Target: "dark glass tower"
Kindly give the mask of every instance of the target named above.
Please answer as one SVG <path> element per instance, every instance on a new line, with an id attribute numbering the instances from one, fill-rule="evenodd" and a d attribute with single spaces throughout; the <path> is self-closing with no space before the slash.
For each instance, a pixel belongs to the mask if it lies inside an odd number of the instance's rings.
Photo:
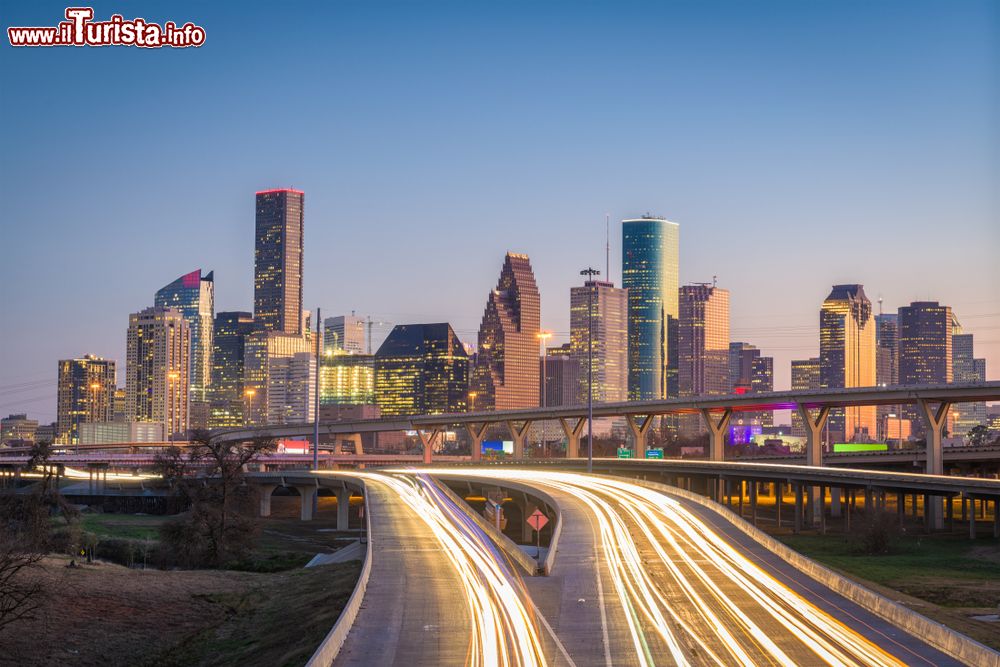
<path id="1" fill-rule="evenodd" d="M 465 349 L 448 323 L 401 325 L 396 325 L 375 354 L 375 387 L 376 401 L 382 415 L 409 415 L 465 412 L 467 403 L 469 362 Z"/>
<path id="2" fill-rule="evenodd" d="M 302 335 L 303 214 L 304 192 L 290 189 L 277 189 L 256 192 L 254 311 L 255 326 L 259 329 Z"/>
<path id="3" fill-rule="evenodd" d="M 244 354 L 246 337 L 253 329 L 253 318 L 250 312 L 229 311 L 219 313 L 215 316 L 214 327 L 212 405 L 210 423 L 212 427 L 234 427 L 243 425 L 246 399 L 244 395 Z"/>
<path id="4" fill-rule="evenodd" d="M 676 330 L 678 314 L 679 264 L 679 224 L 664 219 L 649 217 L 622 221 L 623 238 L 622 247 L 622 287 L 628 289 L 628 361 L 629 367 L 628 390 L 630 400 L 660 399 L 676 394 Z"/>
<path id="5" fill-rule="evenodd" d="M 180 312 L 189 325 L 191 333 L 191 342 L 190 397 L 193 402 L 202 402 L 207 400 L 209 387 L 212 381 L 213 346 L 214 290 L 214 271 L 202 277 L 200 269 L 184 275 L 157 291 L 154 298 L 154 306 L 174 309 Z"/>

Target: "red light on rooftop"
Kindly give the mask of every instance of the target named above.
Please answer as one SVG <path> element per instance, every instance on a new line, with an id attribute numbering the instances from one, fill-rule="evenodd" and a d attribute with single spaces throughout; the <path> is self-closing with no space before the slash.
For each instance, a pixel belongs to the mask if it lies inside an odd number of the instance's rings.
<path id="1" fill-rule="evenodd" d="M 258 191 L 254 194 L 259 195 L 263 195 L 281 193 L 291 193 L 295 194 L 304 195 L 303 191 L 290 188 L 277 188 L 273 189 L 270 189 Z"/>

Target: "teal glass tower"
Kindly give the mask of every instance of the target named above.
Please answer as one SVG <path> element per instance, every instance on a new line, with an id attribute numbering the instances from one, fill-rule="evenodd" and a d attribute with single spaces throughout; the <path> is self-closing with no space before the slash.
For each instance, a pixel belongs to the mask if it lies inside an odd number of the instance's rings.
<path id="1" fill-rule="evenodd" d="M 661 218 L 646 216 L 636 219 L 622 220 L 622 286 L 628 289 L 628 394 L 630 400 L 655 400 L 677 395 L 676 378 L 676 329 L 678 314 L 679 262 L 679 224 Z"/>

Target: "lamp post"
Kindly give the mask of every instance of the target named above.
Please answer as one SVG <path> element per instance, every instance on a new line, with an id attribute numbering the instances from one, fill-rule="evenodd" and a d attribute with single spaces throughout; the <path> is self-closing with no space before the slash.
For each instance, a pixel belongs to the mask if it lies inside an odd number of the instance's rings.
<path id="1" fill-rule="evenodd" d="M 97 394 L 101 387 L 100 383 L 95 381 L 90 384 L 89 387 L 91 391 L 90 410 L 89 421 L 93 422 L 100 421 L 97 414 Z M 77 443 L 76 452 L 79 453 L 80 437 L 78 432 L 77 437 Z M 103 421 L 107 421 L 106 417 Z"/>
<path id="2" fill-rule="evenodd" d="M 588 437 L 588 455 L 587 472 L 592 474 L 593 466 L 593 431 L 592 427 L 593 415 L 593 354 L 592 339 L 593 317 L 593 299 L 594 285 L 588 285 L 588 305 L 587 318 L 588 330 L 587 334 L 588 348 L 588 386 L 587 405 Z M 588 267 L 579 273 L 588 277 L 586 282 L 593 282 L 593 277 L 600 274 L 599 270 Z"/>
<path id="3" fill-rule="evenodd" d="M 550 331 L 541 330 L 537 335 L 540 341 L 542 362 L 542 376 L 541 380 L 542 400 L 542 408 L 547 407 L 547 394 L 546 343 L 554 334 Z M 547 456 L 546 445 L 546 423 L 544 419 L 542 421 L 542 452 L 543 458 Z"/>
<path id="4" fill-rule="evenodd" d="M 469 412 L 475 412 L 475 400 L 478 395 L 478 392 L 473 390 L 468 391 L 469 403 Z"/>
<path id="5" fill-rule="evenodd" d="M 172 370 L 167 373 L 168 386 L 169 392 L 169 406 L 167 418 L 168 438 L 168 443 L 172 445 L 174 432 L 173 425 L 176 409 L 176 383 L 179 379 L 180 375 L 178 371 Z"/>
<path id="6" fill-rule="evenodd" d="M 256 393 L 256 388 L 250 387 L 245 389 L 244 394 L 247 399 L 247 405 L 244 422 L 248 426 L 252 418 L 252 413 L 253 399 Z"/>

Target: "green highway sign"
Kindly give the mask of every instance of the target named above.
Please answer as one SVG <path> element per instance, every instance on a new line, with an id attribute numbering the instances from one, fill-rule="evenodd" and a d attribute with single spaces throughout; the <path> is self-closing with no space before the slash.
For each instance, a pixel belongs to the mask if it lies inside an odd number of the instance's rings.
<path id="1" fill-rule="evenodd" d="M 631 449 L 625 448 L 618 448 L 617 453 L 617 458 L 622 459 L 629 459 L 633 458 L 633 453 Z"/>

